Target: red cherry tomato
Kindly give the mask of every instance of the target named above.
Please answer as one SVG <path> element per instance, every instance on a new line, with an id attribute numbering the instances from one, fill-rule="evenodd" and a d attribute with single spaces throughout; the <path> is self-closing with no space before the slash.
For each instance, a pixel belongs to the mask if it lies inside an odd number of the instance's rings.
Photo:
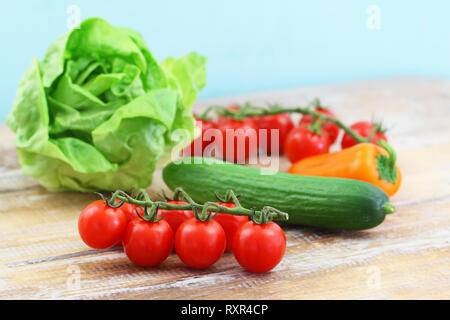
<path id="1" fill-rule="evenodd" d="M 191 218 L 180 225 L 175 236 L 175 250 L 180 259 L 187 265 L 194 268 L 206 268 L 214 264 L 222 255 L 226 246 L 226 235 L 219 223 L 213 220 L 203 222 L 198 220 L 195 218 Z"/>
<path id="2" fill-rule="evenodd" d="M 123 239 L 123 245 L 126 254 L 131 261 L 137 265 L 144 267 L 149 267 L 161 264 L 170 254 L 173 248 L 173 232 L 168 223 L 163 220 L 155 222 L 151 222 L 138 218 L 136 218 L 128 224 Z"/>
<path id="3" fill-rule="evenodd" d="M 226 247 L 225 251 L 231 251 L 233 243 L 232 241 L 237 230 L 245 223 L 249 221 L 249 218 L 246 216 L 239 216 L 228 214 L 218 213 L 214 219 L 216 221 L 220 224 L 225 232 L 226 236 Z M 233 203 L 219 203 L 220 205 L 225 206 L 230 208 L 234 208 L 237 206 Z"/>
<path id="4" fill-rule="evenodd" d="M 332 145 L 336 140 L 339 134 L 340 128 L 336 125 L 335 124 L 324 121 L 324 126 L 323 124 L 322 130 L 326 133 L 327 133 L 330 141 L 330 145 Z M 316 110 L 315 111 L 323 114 L 330 117 L 335 118 L 336 118 L 336 116 L 331 110 L 324 108 L 316 108 Z M 300 124 L 307 126 L 311 125 L 311 116 L 309 115 L 304 115 L 301 119 Z"/>
<path id="5" fill-rule="evenodd" d="M 230 162 L 243 163 L 256 153 L 258 148 L 258 139 L 257 128 L 253 121 L 249 119 L 245 120 L 239 120 L 229 119 L 222 122 L 218 126 L 222 135 L 223 143 L 218 145 L 219 150 L 223 156 L 223 159 Z"/>
<path id="6" fill-rule="evenodd" d="M 184 150 L 184 155 L 189 156 L 194 156 L 203 157 L 205 148 L 214 141 L 214 137 L 210 135 L 211 136 L 206 136 L 205 134 L 208 130 L 213 129 L 217 129 L 217 124 L 212 121 L 197 119 L 196 122 L 196 126 L 201 128 L 202 131 L 200 136 L 193 141 L 189 147 Z"/>
<path id="7" fill-rule="evenodd" d="M 113 208 L 109 206 L 102 200 L 97 200 L 87 206 L 82 212 L 79 217 L 78 224 L 79 233 L 82 239 L 89 247 L 97 249 L 105 249 L 111 247 L 120 242 L 128 222 L 125 214 L 121 208 Z"/>
<path id="8" fill-rule="evenodd" d="M 166 210 L 160 209 L 158 212 L 158 218 L 159 218 L 163 217 L 163 221 L 164 220 L 169 224 L 173 231 L 173 232 L 175 236 L 176 232 L 181 224 L 187 220 L 194 217 L 193 211 L 189 210 Z M 184 205 L 188 204 L 188 203 L 181 201 L 167 201 L 167 203 L 178 205 Z"/>
<path id="9" fill-rule="evenodd" d="M 303 158 L 326 153 L 329 151 L 330 143 L 328 136 L 323 134 L 322 135 L 316 134 L 312 132 L 307 128 L 303 126 L 300 126 L 293 129 L 288 135 L 286 139 L 285 146 L 285 153 L 289 160 L 293 163 Z"/>
<path id="10" fill-rule="evenodd" d="M 233 252 L 236 259 L 240 265 L 250 272 L 261 273 L 269 271 L 275 267 L 281 260 L 284 255 L 286 246 L 286 239 L 283 231 L 275 222 L 270 222 L 267 224 L 260 225 L 250 221 L 242 226 L 237 232 L 233 240 Z"/>
<path id="11" fill-rule="evenodd" d="M 373 129 L 374 125 L 373 123 L 366 121 L 361 121 L 354 124 L 350 127 L 352 129 L 362 136 L 364 137 L 368 137 Z M 342 148 L 348 148 L 357 144 L 357 143 L 351 136 L 346 133 L 345 133 L 342 140 L 341 145 Z M 377 131 L 373 136 L 371 142 L 376 145 L 376 141 L 380 139 L 387 141 L 388 141 L 386 136 L 385 136 L 383 132 Z"/>
<path id="12" fill-rule="evenodd" d="M 279 136 L 278 141 L 274 141 L 274 146 L 278 146 L 278 153 L 281 154 L 284 152 L 284 144 L 286 137 L 290 131 L 294 128 L 294 124 L 289 115 L 285 113 L 285 114 L 270 115 L 257 117 L 252 118 L 256 125 L 258 129 L 267 129 L 267 135 L 262 135 L 260 138 L 260 145 L 264 145 L 264 141 L 265 142 L 267 154 L 269 155 L 272 153 L 272 149 L 271 134 L 272 130 L 279 130 L 278 134 Z"/>

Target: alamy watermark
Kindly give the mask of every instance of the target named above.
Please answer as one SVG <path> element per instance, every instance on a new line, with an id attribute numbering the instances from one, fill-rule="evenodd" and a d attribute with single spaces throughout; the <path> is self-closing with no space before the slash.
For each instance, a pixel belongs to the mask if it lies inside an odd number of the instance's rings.
<path id="1" fill-rule="evenodd" d="M 66 27 L 70 30 L 77 28 L 79 28 L 79 26 L 81 22 L 81 9 L 79 6 L 75 5 L 71 5 L 67 7 L 66 12 L 68 15 L 66 22 Z"/>
<path id="2" fill-rule="evenodd" d="M 190 131 L 183 129 L 177 129 L 172 133 L 171 138 L 176 144 L 171 153 L 171 160 L 175 163 L 191 163 L 191 156 L 197 157 L 193 162 L 204 163 L 213 163 L 215 158 L 239 164 L 257 165 L 262 168 L 261 174 L 266 175 L 271 175 L 275 173 L 279 170 L 280 140 L 279 129 L 271 129 L 273 130 L 261 129 L 257 130 L 251 129 L 227 129 L 223 131 L 218 129 L 212 128 L 202 131 L 201 124 L 196 128 L 197 132 L 202 132 L 199 137 L 193 140 Z M 270 153 L 266 152 L 270 149 Z"/>
<path id="3" fill-rule="evenodd" d="M 67 267 L 67 272 L 69 275 L 66 281 L 66 285 L 67 289 L 80 289 L 81 287 L 81 269 L 79 266 L 75 265 L 71 265 Z"/>
<path id="4" fill-rule="evenodd" d="M 381 288 L 381 271 L 379 267 L 377 266 L 368 266 L 365 271 L 367 275 L 366 284 L 367 288 L 371 290 L 376 290 Z"/>
<path id="5" fill-rule="evenodd" d="M 381 10 L 379 6 L 377 5 L 369 5 L 366 10 L 366 12 L 368 16 L 366 21 L 366 25 L 369 30 L 380 30 L 381 28 Z"/>

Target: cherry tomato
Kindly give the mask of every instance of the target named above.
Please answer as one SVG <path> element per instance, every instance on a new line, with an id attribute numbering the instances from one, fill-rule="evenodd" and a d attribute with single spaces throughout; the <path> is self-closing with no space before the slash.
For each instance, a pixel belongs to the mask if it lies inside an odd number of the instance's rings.
<path id="1" fill-rule="evenodd" d="M 366 121 L 361 121 L 351 125 L 350 129 L 351 128 L 359 134 L 364 137 L 368 137 L 373 129 L 374 125 L 373 123 Z M 348 148 L 352 146 L 357 144 L 357 143 L 351 136 L 346 133 L 345 133 L 342 140 L 341 145 L 342 148 Z M 387 141 L 388 141 L 386 136 L 385 136 L 383 132 L 379 131 L 377 131 L 373 136 L 371 142 L 376 145 L 376 141 L 380 139 Z"/>
<path id="2" fill-rule="evenodd" d="M 330 141 L 330 145 L 331 145 L 335 142 L 338 137 L 340 129 L 337 125 L 324 121 L 324 126 L 323 124 L 322 130 L 326 133 L 327 133 Z M 330 117 L 335 118 L 336 118 L 336 116 L 331 110 L 324 108 L 320 108 L 320 107 L 315 109 L 315 111 L 323 114 Z M 300 124 L 302 124 L 306 126 L 311 124 L 311 116 L 309 115 L 305 115 L 300 119 Z"/>
<path id="3" fill-rule="evenodd" d="M 286 246 L 286 240 L 284 232 L 276 223 L 272 222 L 260 225 L 250 221 L 242 226 L 237 232 L 233 240 L 233 252 L 236 259 L 240 265 L 250 272 L 263 273 L 271 270 L 279 263 L 284 255 Z"/>
<path id="4" fill-rule="evenodd" d="M 189 147 L 184 150 L 184 154 L 187 156 L 194 156 L 203 157 L 205 148 L 214 141 L 214 137 L 204 135 L 209 129 L 217 129 L 217 124 L 212 121 L 197 119 L 196 122 L 196 126 L 201 128 L 202 131 L 200 136 L 193 141 Z"/>
<path id="5" fill-rule="evenodd" d="M 203 222 L 198 220 L 195 218 L 191 218 L 180 225 L 175 236 L 175 250 L 180 259 L 187 265 L 194 268 L 206 268 L 214 264 L 222 255 L 226 246 L 226 235 L 219 223 L 213 220 Z"/>
<path id="6" fill-rule="evenodd" d="M 279 129 L 279 140 L 274 142 L 274 146 L 278 146 L 278 153 L 281 154 L 284 152 L 284 144 L 286 137 L 290 131 L 294 128 L 294 124 L 289 115 L 286 113 L 284 114 L 271 115 L 256 117 L 252 118 L 256 125 L 259 130 L 263 129 L 267 129 L 267 135 L 260 136 L 260 145 L 264 145 L 264 141 L 265 142 L 267 154 L 270 155 L 272 152 L 271 131 Z"/>
<path id="7" fill-rule="evenodd" d="M 121 208 L 113 208 L 109 206 L 102 200 L 97 200 L 87 206 L 82 212 L 79 217 L 78 224 L 79 233 L 82 239 L 89 247 L 97 249 L 105 249 L 111 247 L 120 242 L 120 241 L 128 223 L 126 215 Z"/>
<path id="8" fill-rule="evenodd" d="M 166 210 L 160 209 L 158 212 L 158 218 L 163 217 L 163 221 L 164 220 L 169 224 L 173 231 L 173 232 L 175 236 L 176 232 L 181 224 L 187 220 L 194 217 L 193 211 L 189 210 Z M 167 203 L 178 205 L 184 205 L 188 204 L 188 203 L 181 201 L 167 201 Z"/>
<path id="9" fill-rule="evenodd" d="M 303 158 L 326 153 L 329 151 L 330 143 L 328 136 L 323 134 L 319 135 L 312 132 L 307 128 L 303 126 L 298 126 L 291 131 L 288 135 L 286 139 L 285 146 L 285 153 L 289 160 L 293 163 Z"/>
<path id="10" fill-rule="evenodd" d="M 216 221 L 220 224 L 225 232 L 226 236 L 226 247 L 225 251 L 231 251 L 233 243 L 232 241 L 237 230 L 245 223 L 249 221 L 249 218 L 246 216 L 239 216 L 228 214 L 218 213 L 214 219 Z M 225 206 L 230 208 L 234 208 L 237 206 L 233 203 L 219 203 L 220 205 Z"/>
<path id="11" fill-rule="evenodd" d="M 162 220 L 155 222 L 146 221 L 140 218 L 136 218 L 128 224 L 123 239 L 123 245 L 126 254 L 131 261 L 137 265 L 144 267 L 149 267 L 161 264 L 170 254 L 173 248 L 173 232 L 169 225 L 166 221 Z"/>
<path id="12" fill-rule="evenodd" d="M 224 160 L 237 163 L 243 163 L 256 153 L 258 148 L 258 139 L 257 128 L 253 121 L 249 119 L 245 120 L 239 120 L 229 119 L 222 122 L 218 126 L 222 135 L 223 143 L 218 146 Z"/>

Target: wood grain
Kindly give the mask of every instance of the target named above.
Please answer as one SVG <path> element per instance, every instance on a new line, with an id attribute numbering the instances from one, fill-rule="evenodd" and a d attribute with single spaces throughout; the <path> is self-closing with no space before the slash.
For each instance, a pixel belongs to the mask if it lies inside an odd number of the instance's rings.
<path id="1" fill-rule="evenodd" d="M 255 103 L 279 102 L 289 105 L 301 105 L 317 95 L 326 104 L 332 106 L 338 115 L 348 123 L 361 119 L 382 118 L 389 129 L 390 140 L 398 151 L 399 164 L 403 173 L 403 186 L 391 200 L 398 208 L 398 212 L 388 217 L 383 224 L 371 230 L 355 232 L 331 231 L 300 227 L 286 227 L 288 246 L 283 262 L 271 272 L 261 275 L 245 272 L 228 252 L 213 267 L 199 271 L 188 268 L 173 254 L 160 267 L 147 269 L 134 266 L 118 247 L 102 251 L 88 249 L 77 235 L 77 218 L 84 206 L 94 199 L 94 195 L 75 193 L 49 193 L 34 180 L 21 173 L 13 143 L 13 134 L 2 124 L 0 129 L 0 298 L 6 299 L 206 299 L 450 299 L 450 81 L 432 79 L 400 78 L 269 92 L 199 102 L 196 107 L 200 110 L 210 104 L 251 101 Z M 164 187 L 159 170 L 149 191 L 154 192 Z M 280 170 L 288 166 L 287 159 L 281 159 Z"/>

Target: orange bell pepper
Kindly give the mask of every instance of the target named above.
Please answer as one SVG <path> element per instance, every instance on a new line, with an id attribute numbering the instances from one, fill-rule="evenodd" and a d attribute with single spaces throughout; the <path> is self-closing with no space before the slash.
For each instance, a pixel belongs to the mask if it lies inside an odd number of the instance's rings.
<path id="1" fill-rule="evenodd" d="M 337 152 L 305 158 L 295 163 L 289 168 L 288 173 L 301 175 L 330 177 L 354 179 L 364 181 L 374 185 L 385 191 L 387 195 L 391 196 L 395 194 L 399 188 L 402 180 L 401 172 L 395 164 L 396 158 L 395 152 L 389 144 L 379 140 L 378 142 L 383 148 L 370 143 L 361 143 L 354 146 Z"/>

